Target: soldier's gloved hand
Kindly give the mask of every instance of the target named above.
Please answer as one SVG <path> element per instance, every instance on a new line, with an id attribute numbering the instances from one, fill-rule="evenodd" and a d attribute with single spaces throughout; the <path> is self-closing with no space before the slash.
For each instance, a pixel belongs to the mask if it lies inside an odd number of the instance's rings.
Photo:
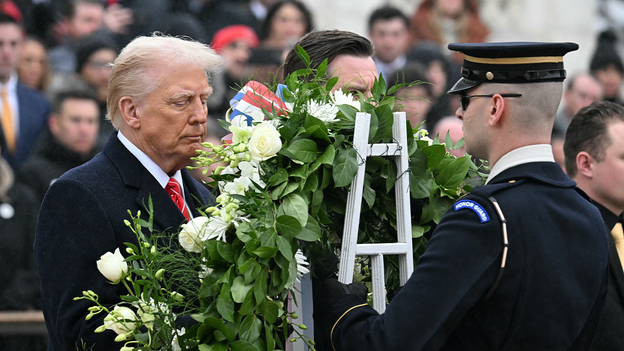
<path id="1" fill-rule="evenodd" d="M 366 302 L 368 291 L 367 286 L 360 282 L 356 282 L 349 284 L 340 283 L 336 278 L 330 278 L 325 280 L 314 296 L 314 304 L 319 306 L 324 305 L 329 305 L 343 296 L 349 294 L 354 294 Z"/>

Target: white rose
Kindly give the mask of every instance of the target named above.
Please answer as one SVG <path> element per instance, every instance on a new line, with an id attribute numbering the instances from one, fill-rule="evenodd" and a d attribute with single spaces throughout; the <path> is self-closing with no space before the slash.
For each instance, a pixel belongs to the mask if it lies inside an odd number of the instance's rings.
<path id="1" fill-rule="evenodd" d="M 263 122 L 253 129 L 252 136 L 249 142 L 249 152 L 253 160 L 262 161 L 272 158 L 280 151 L 282 144 L 279 133 L 271 123 L 267 122 Z"/>
<path id="2" fill-rule="evenodd" d="M 179 234 L 179 241 L 181 245 L 186 251 L 200 253 L 204 244 L 202 240 L 205 229 L 209 221 L 208 217 L 200 216 L 194 218 L 183 226 Z"/>
<path id="3" fill-rule="evenodd" d="M 117 248 L 114 253 L 108 252 L 101 256 L 99 260 L 96 263 L 98 269 L 102 275 L 115 284 L 119 283 L 127 274 L 128 270 L 128 266 L 120 252 L 120 248 Z"/>
<path id="4" fill-rule="evenodd" d="M 126 334 L 136 329 L 137 325 L 136 326 L 137 317 L 133 310 L 127 307 L 120 306 L 116 306 L 106 318 L 105 316 L 104 323 L 106 329 L 115 331 L 118 334 Z"/>

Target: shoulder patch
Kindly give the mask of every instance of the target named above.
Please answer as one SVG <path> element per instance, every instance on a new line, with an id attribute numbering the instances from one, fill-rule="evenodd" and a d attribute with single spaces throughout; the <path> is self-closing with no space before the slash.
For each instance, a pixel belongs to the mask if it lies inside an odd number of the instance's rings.
<path id="1" fill-rule="evenodd" d="M 481 205 L 474 201 L 470 200 L 459 200 L 454 206 L 454 210 L 457 211 L 465 208 L 470 209 L 476 213 L 480 219 L 481 223 L 485 223 L 491 220 L 486 210 Z"/>

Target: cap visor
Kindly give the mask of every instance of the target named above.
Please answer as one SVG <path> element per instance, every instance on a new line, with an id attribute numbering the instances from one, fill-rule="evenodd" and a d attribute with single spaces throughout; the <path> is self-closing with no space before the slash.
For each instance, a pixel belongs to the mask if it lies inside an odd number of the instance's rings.
<path id="1" fill-rule="evenodd" d="M 461 77 L 455 84 L 447 93 L 448 94 L 458 94 L 464 91 L 475 87 L 481 83 L 480 81 L 471 80 Z"/>

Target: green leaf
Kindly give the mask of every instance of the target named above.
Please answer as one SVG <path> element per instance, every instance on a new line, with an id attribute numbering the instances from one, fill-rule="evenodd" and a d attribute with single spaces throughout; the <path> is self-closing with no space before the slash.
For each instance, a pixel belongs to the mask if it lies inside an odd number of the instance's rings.
<path id="1" fill-rule="evenodd" d="M 208 317 L 204 319 L 203 324 L 204 324 L 216 330 L 218 330 L 222 332 L 230 342 L 234 340 L 234 336 L 226 326 L 224 322 L 221 319 L 213 317 Z"/>
<path id="2" fill-rule="evenodd" d="M 333 77 L 328 80 L 325 86 L 326 91 L 331 91 L 336 84 L 338 82 L 339 78 L 338 76 L 334 77 Z"/>
<path id="3" fill-rule="evenodd" d="M 376 132 L 373 141 L 382 140 L 391 136 L 392 134 L 392 128 L 394 121 L 393 111 L 390 106 L 386 105 L 382 105 L 375 109 L 375 114 L 378 120 L 378 124 Z"/>
<path id="4" fill-rule="evenodd" d="M 251 269 L 244 273 L 245 280 L 245 284 L 248 284 L 254 281 L 257 276 L 260 272 L 261 271 L 261 267 L 259 263 L 254 260 Z"/>
<path id="5" fill-rule="evenodd" d="M 217 310 L 224 320 L 234 323 L 234 301 L 228 301 L 220 297 L 218 299 L 217 297 L 217 302 L 216 306 Z M 223 333 L 227 336 L 225 332 Z"/>
<path id="6" fill-rule="evenodd" d="M 277 201 L 282 195 L 284 191 L 288 184 L 288 182 L 283 182 L 274 189 L 271 191 L 271 195 L 270 196 L 273 201 Z"/>
<path id="7" fill-rule="evenodd" d="M 307 192 L 308 191 L 316 191 L 318 188 L 319 183 L 318 181 L 318 177 L 316 173 L 311 173 L 308 177 L 305 182 L 305 184 L 302 190 Z"/>
<path id="8" fill-rule="evenodd" d="M 464 156 L 457 159 L 448 158 L 439 164 L 437 171 L 440 171 L 436 177 L 436 181 L 439 185 L 448 189 L 454 189 L 458 187 L 465 177 L 470 167 L 471 160 L 470 160 L 469 156 Z"/>
<path id="9" fill-rule="evenodd" d="M 296 237 L 303 241 L 313 242 L 321 238 L 321 230 L 319 225 L 315 219 L 309 215 L 308 220 L 306 225 Z"/>
<path id="10" fill-rule="evenodd" d="M 433 145 L 424 148 L 423 151 L 427 156 L 427 168 L 431 169 L 437 166 L 442 160 L 446 158 L 446 150 L 445 146 L 441 144 Z"/>
<path id="11" fill-rule="evenodd" d="M 322 77 L 325 75 L 328 65 L 328 59 L 326 58 L 319 66 L 317 69 L 317 77 L 321 78 Z"/>
<path id="12" fill-rule="evenodd" d="M 273 324 L 277 320 L 278 316 L 279 309 L 278 304 L 272 301 L 264 301 L 259 305 L 258 309 L 259 313 L 263 316 L 268 323 Z"/>
<path id="13" fill-rule="evenodd" d="M 297 219 L 303 227 L 307 223 L 308 215 L 308 203 L 303 197 L 296 193 L 293 193 L 286 196 L 280 206 L 283 210 L 285 214 L 293 217 Z"/>
<path id="14" fill-rule="evenodd" d="M 282 236 L 278 236 L 277 239 L 277 243 L 279 251 L 281 252 L 285 259 L 286 259 L 290 262 L 293 258 L 294 256 L 292 251 L 292 247 L 289 241 L 289 240 Z"/>
<path id="15" fill-rule="evenodd" d="M 319 157 L 315 163 L 321 164 L 332 165 L 334 161 L 335 155 L 335 149 L 333 145 L 329 145 L 325 150 L 321 156 Z"/>
<path id="16" fill-rule="evenodd" d="M 271 247 L 263 246 L 253 251 L 254 254 L 261 258 L 270 258 L 274 257 L 278 250 L 278 248 L 276 247 Z"/>
<path id="17" fill-rule="evenodd" d="M 260 321 L 256 315 L 253 314 L 246 316 L 243 320 L 241 324 L 240 331 L 240 336 L 242 340 L 250 342 L 254 342 L 259 338 L 262 327 L 262 321 Z"/>
<path id="18" fill-rule="evenodd" d="M 253 288 L 254 284 L 245 284 L 244 277 L 242 276 L 238 276 L 234 279 L 231 290 L 233 300 L 237 303 L 241 303 L 244 301 L 245 297 L 249 291 Z"/>
<path id="19" fill-rule="evenodd" d="M 362 195 L 367 204 L 369 208 L 372 208 L 374 204 L 376 196 L 376 192 L 375 191 L 371 186 L 372 178 L 369 174 L 365 174 L 364 182 L 363 195 Z"/>
<path id="20" fill-rule="evenodd" d="M 410 173 L 410 189 L 412 198 L 418 199 L 427 198 L 432 194 L 436 185 L 433 179 L 426 173 L 420 176 L 416 176 L 412 173 Z"/>
<path id="21" fill-rule="evenodd" d="M 354 107 L 353 106 L 344 104 L 345 105 L 336 105 L 340 112 L 342 112 L 343 116 L 338 116 L 338 117 L 342 123 L 348 126 L 354 126 L 356 118 L 356 115 L 359 111 Z"/>
<path id="22" fill-rule="evenodd" d="M 256 300 L 256 304 L 259 304 L 266 299 L 267 292 L 268 278 L 268 267 L 264 266 L 254 285 L 254 295 Z"/>
<path id="23" fill-rule="evenodd" d="M 307 139 L 301 139 L 295 141 L 291 144 L 285 149 L 279 152 L 288 151 L 295 159 L 305 163 L 310 163 L 316 160 L 317 156 L 317 146 L 315 142 L 311 140 Z"/>
<path id="24" fill-rule="evenodd" d="M 253 290 L 250 290 L 245 297 L 245 298 L 238 312 L 242 315 L 248 315 L 254 311 L 256 307 L 256 302 L 254 298 L 254 294 Z M 255 288 L 255 283 L 254 286 Z"/>
<path id="25" fill-rule="evenodd" d="M 299 183 L 297 182 L 288 182 L 288 183 L 283 192 L 279 198 L 281 198 L 293 192 L 299 188 Z"/>
<path id="26" fill-rule="evenodd" d="M 325 189 L 327 187 L 331 184 L 333 171 L 331 167 L 324 167 L 322 173 L 323 173 L 322 178 L 321 187 L 320 185 L 319 190 Z"/>
<path id="27" fill-rule="evenodd" d="M 246 341 L 241 340 L 237 340 L 239 341 L 232 342 L 232 351 L 262 351 L 256 346 Z"/>
<path id="28" fill-rule="evenodd" d="M 279 168 L 274 175 L 269 178 L 268 185 L 273 186 L 279 185 L 280 184 L 288 180 L 288 172 L 287 170 L 283 168 Z"/>
<path id="29" fill-rule="evenodd" d="M 356 174 L 358 170 L 358 159 L 356 150 L 352 148 L 348 149 L 340 149 L 338 153 L 338 157 L 334 160 L 333 173 L 334 187 L 345 187 L 352 183 Z"/>
<path id="30" fill-rule="evenodd" d="M 295 218 L 291 216 L 287 215 L 282 215 L 277 218 L 276 223 L 276 229 L 279 234 L 287 238 L 292 239 L 301 232 L 302 227 L 299 221 Z"/>
<path id="31" fill-rule="evenodd" d="M 235 251 L 233 247 L 229 244 L 225 242 L 221 241 L 217 241 L 217 249 L 221 257 L 225 260 L 230 263 L 234 263 L 234 257 Z"/>
<path id="32" fill-rule="evenodd" d="M 412 225 L 412 238 L 419 238 L 423 236 L 425 232 L 425 228 L 423 226 L 419 225 Z"/>
<path id="33" fill-rule="evenodd" d="M 297 53 L 300 59 L 302 60 L 306 67 L 309 67 L 310 65 L 310 58 L 306 51 L 298 44 L 297 45 Z"/>

